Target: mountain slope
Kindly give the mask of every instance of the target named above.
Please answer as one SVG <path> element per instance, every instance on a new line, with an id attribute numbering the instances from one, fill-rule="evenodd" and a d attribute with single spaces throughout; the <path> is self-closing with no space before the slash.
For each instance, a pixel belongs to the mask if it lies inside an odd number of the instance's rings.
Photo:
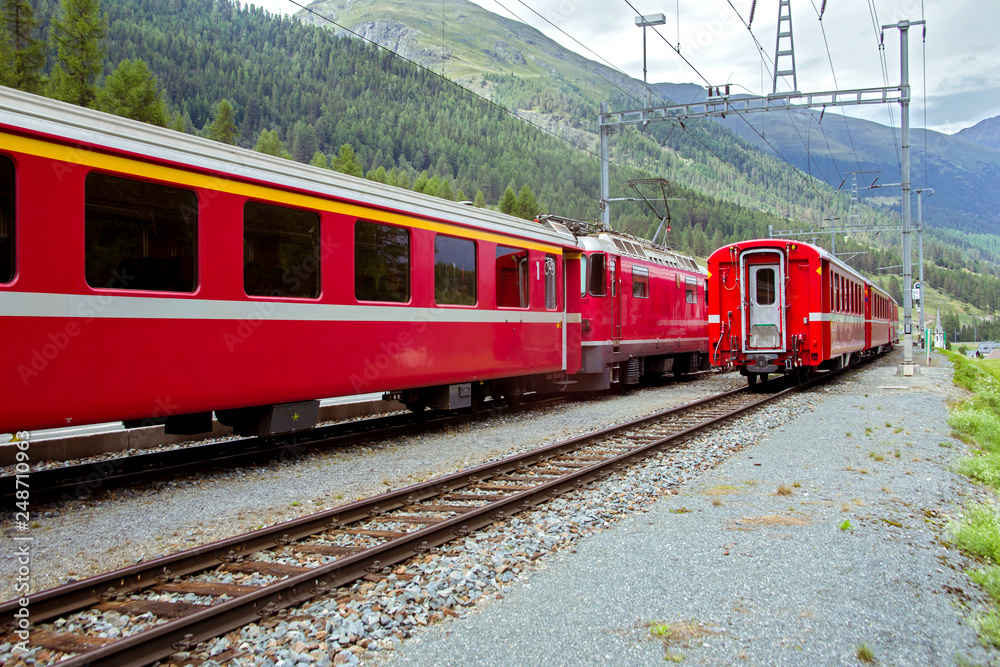
<path id="1" fill-rule="evenodd" d="M 847 117 L 832 109 L 821 115 L 820 111 L 802 111 L 783 113 L 749 114 L 742 118 L 731 116 L 721 122 L 741 138 L 769 153 L 777 152 L 795 166 L 835 187 L 851 188 L 853 178 L 849 172 L 876 172 L 858 175 L 859 198 L 899 206 L 899 186 L 865 190 L 877 177 L 879 184 L 901 183 L 900 131 L 871 121 Z M 981 146 L 961 139 L 961 133 L 953 136 L 921 129 L 911 129 L 911 184 L 913 188 L 931 187 L 934 191 L 924 207 L 924 219 L 932 224 L 974 234 L 1000 234 L 1000 150 L 989 147 L 985 127 L 978 136 L 985 137 Z M 705 90 L 687 85 L 664 84 L 655 87 L 661 95 L 690 102 L 706 100 Z"/>
<path id="2" fill-rule="evenodd" d="M 982 146 L 988 148 L 1000 150 L 1000 116 L 996 116 L 982 121 L 971 127 L 962 130 L 950 136 L 957 139 Z"/>

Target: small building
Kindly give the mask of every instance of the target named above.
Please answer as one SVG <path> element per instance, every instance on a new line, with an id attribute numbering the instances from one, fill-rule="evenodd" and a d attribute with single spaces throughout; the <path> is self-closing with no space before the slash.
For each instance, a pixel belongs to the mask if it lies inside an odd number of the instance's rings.
<path id="1" fill-rule="evenodd" d="M 945 348 L 945 333 L 941 321 L 940 308 L 938 308 L 935 328 L 933 334 L 933 347 L 940 348 Z"/>
<path id="2" fill-rule="evenodd" d="M 987 357 L 994 352 L 996 348 L 1000 347 L 1000 344 L 993 342 L 981 342 L 976 350 L 976 356 L 983 358 Z"/>

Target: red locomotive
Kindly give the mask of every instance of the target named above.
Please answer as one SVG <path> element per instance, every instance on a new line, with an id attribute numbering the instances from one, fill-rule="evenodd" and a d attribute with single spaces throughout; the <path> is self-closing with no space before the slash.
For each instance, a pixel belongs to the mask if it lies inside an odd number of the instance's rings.
<path id="1" fill-rule="evenodd" d="M 771 373 L 795 373 L 802 376 L 818 368 L 842 367 L 861 357 L 886 351 L 898 343 L 898 307 L 892 298 L 853 269 L 826 251 L 810 244 L 781 239 L 760 239 L 727 245 L 715 251 L 709 258 L 709 328 L 712 364 L 721 367 L 736 366 L 751 384 Z"/>
<path id="2" fill-rule="evenodd" d="M 6 362 L 0 367 L 0 433 L 108 421 L 162 419 L 172 433 L 209 431 L 212 413 L 241 433 L 277 434 L 313 426 L 320 398 L 384 390 L 414 409 L 473 406 L 488 395 L 515 400 L 526 391 L 550 388 L 587 389 L 634 381 L 640 374 L 699 367 L 708 351 L 702 275 L 689 259 L 609 235 L 579 238 L 560 223 L 533 222 L 311 167 L 0 87 L 0 345 Z"/>

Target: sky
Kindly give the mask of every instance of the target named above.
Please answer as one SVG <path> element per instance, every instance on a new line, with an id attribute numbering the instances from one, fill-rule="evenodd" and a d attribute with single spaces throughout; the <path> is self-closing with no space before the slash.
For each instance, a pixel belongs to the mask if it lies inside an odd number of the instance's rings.
<path id="1" fill-rule="evenodd" d="M 880 55 L 876 27 L 926 19 L 926 40 L 921 25 L 909 28 L 909 62 L 911 93 L 911 126 L 952 133 L 1000 113 L 1000 3 L 995 0 L 791 0 L 791 12 L 798 90 L 805 93 L 899 85 L 900 79 L 900 31 L 895 28 L 884 31 L 884 62 Z M 490 11 L 532 25 L 552 39 L 587 58 L 611 65 L 638 79 L 643 78 L 643 29 L 635 25 L 636 14 L 665 14 L 666 25 L 645 29 L 648 82 L 732 84 L 733 93 L 770 94 L 779 0 L 757 0 L 751 30 L 746 29 L 753 0 L 471 0 Z M 846 113 L 889 125 L 890 109 L 885 105 L 845 108 Z M 293 13 L 300 8 L 288 0 L 249 0 L 271 12 Z M 778 92 L 792 90 L 791 81 L 779 81 Z M 893 104 L 891 119 L 899 126 L 899 107 Z M 791 61 L 785 56 L 780 63 L 784 70 Z M 822 22 L 817 16 L 825 4 Z"/>

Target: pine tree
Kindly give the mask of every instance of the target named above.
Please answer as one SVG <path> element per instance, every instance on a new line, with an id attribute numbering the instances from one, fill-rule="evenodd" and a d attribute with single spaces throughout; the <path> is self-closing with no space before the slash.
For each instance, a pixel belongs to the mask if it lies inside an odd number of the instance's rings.
<path id="1" fill-rule="evenodd" d="M 310 162 L 310 165 L 321 168 L 325 169 L 329 169 L 329 162 L 327 156 L 321 151 L 317 150 L 314 154 Z"/>
<path id="2" fill-rule="evenodd" d="M 354 149 L 349 143 L 344 143 L 340 148 L 338 157 L 334 158 L 331 164 L 331 168 L 338 172 L 360 177 L 363 177 L 363 170 L 361 166 L 357 161 Z"/>
<path id="3" fill-rule="evenodd" d="M 105 52 L 104 38 L 107 32 L 107 16 L 101 14 L 98 0 L 62 0 L 60 16 L 52 21 L 52 39 L 57 48 L 57 64 L 53 71 L 51 83 L 52 93 L 56 98 L 82 106 L 90 106 L 97 94 L 96 80 L 102 71 Z"/>
<path id="4" fill-rule="evenodd" d="M 0 83 L 29 92 L 36 93 L 40 92 L 42 87 L 42 72 L 45 62 L 45 43 L 34 36 L 40 22 L 35 18 L 31 3 L 26 0 L 1 0 L 0 5 L 0 63 L 12 63 L 11 68 L 5 65 L 0 76 Z"/>
<path id="5" fill-rule="evenodd" d="M 214 116 L 212 122 L 204 128 L 208 138 L 227 144 L 235 145 L 240 135 L 235 123 L 235 112 L 229 100 L 223 99 L 214 108 Z"/>
<path id="6" fill-rule="evenodd" d="M 287 151 L 278 135 L 277 131 L 273 130 L 261 130 L 258 140 L 253 150 L 262 153 L 287 159 L 292 159 L 292 155 Z"/>
<path id="7" fill-rule="evenodd" d="M 502 196 L 498 205 L 500 212 L 507 214 L 514 215 L 517 204 L 517 197 L 512 187 L 508 185 Z"/>
<path id="8" fill-rule="evenodd" d="M 524 219 L 533 219 L 541 212 L 541 208 L 537 202 L 534 194 L 528 184 L 525 182 L 517 198 L 513 214 Z"/>
<path id="9" fill-rule="evenodd" d="M 478 190 L 474 200 L 474 206 L 477 208 L 485 208 L 486 204 L 485 197 L 482 190 Z"/>
<path id="10" fill-rule="evenodd" d="M 167 126 L 167 114 L 165 104 L 159 92 L 157 81 L 148 68 L 145 62 L 139 59 L 134 61 L 127 59 L 121 62 L 114 72 L 106 78 L 104 88 L 98 91 L 93 105 L 97 109 L 163 127 Z"/>

